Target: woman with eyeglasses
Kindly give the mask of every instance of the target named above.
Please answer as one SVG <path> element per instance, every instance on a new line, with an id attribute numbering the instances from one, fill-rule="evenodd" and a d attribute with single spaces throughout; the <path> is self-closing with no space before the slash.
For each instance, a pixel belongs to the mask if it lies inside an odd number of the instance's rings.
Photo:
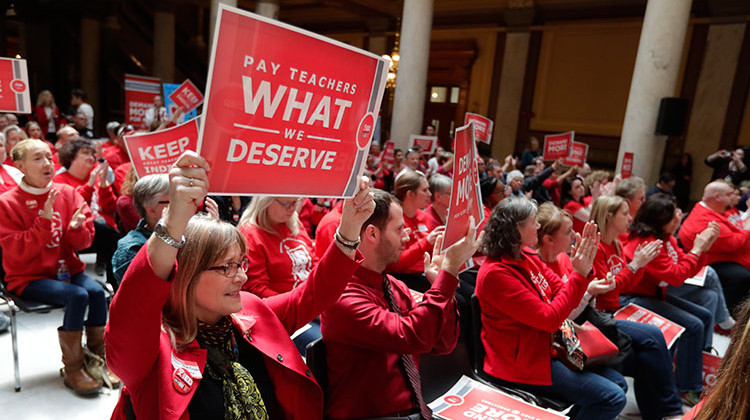
<path id="1" fill-rule="evenodd" d="M 243 213 L 238 226 L 247 243 L 247 257 L 249 261 L 247 272 L 248 280 L 243 289 L 264 298 L 287 292 L 301 285 L 307 278 L 318 261 L 313 244 L 298 216 L 298 208 L 302 202 L 300 198 L 288 197 L 256 196 Z"/>
<path id="2" fill-rule="evenodd" d="M 170 170 L 170 205 L 154 233 L 133 261 L 113 301 L 106 339 L 109 363 L 126 384 L 113 415 L 115 419 L 138 418 L 306 419 L 323 417 L 323 393 L 289 338 L 290 334 L 308 322 L 336 301 L 358 266 L 355 244 L 362 224 L 373 211 L 374 202 L 364 179 L 356 196 L 345 203 L 336 244 L 332 245 L 305 282 L 294 290 L 265 299 L 240 291 L 247 278 L 246 243 L 243 234 L 229 223 L 201 216 L 193 216 L 208 192 L 207 162 L 192 152 L 185 152 Z"/>

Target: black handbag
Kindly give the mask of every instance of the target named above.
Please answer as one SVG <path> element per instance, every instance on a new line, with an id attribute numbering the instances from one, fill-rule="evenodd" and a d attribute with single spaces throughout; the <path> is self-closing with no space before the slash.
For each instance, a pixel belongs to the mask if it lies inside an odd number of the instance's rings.
<path id="1" fill-rule="evenodd" d="M 633 354 L 632 341 L 628 335 L 618 329 L 614 317 L 610 314 L 596 309 L 590 306 L 586 306 L 582 313 L 575 319 L 575 323 L 582 324 L 588 321 L 595 326 L 613 343 L 618 347 L 619 351 L 618 355 L 607 365 L 622 372 L 622 364 L 625 359 Z"/>

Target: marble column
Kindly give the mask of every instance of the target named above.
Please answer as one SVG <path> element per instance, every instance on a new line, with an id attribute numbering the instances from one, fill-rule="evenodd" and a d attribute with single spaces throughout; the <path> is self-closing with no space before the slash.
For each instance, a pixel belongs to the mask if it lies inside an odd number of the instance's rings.
<path id="1" fill-rule="evenodd" d="M 259 0 L 256 5 L 255 13 L 273 19 L 278 19 L 279 9 L 279 0 Z"/>
<path id="2" fill-rule="evenodd" d="M 704 186 L 710 181 L 712 169 L 702 163 L 705 157 L 719 149 L 721 137 L 737 67 L 739 55 L 747 25 L 745 22 L 732 24 L 714 24 L 709 27 L 704 57 L 700 72 L 687 128 L 684 151 L 691 154 L 693 158 L 693 177 L 691 185 L 691 199 L 700 200 Z"/>
<path id="3" fill-rule="evenodd" d="M 506 156 L 514 152 L 518 127 L 530 39 L 531 35 L 529 31 L 507 32 L 505 39 L 504 55 L 502 59 L 501 75 L 497 95 L 497 108 L 494 118 L 494 125 L 492 141 L 492 156 L 501 161 Z"/>
<path id="4" fill-rule="evenodd" d="M 209 25 L 209 53 L 210 55 L 210 50 L 213 44 L 213 37 L 216 24 L 216 18 L 218 10 L 218 4 L 223 3 L 229 6 L 237 7 L 237 0 L 210 0 L 210 19 L 208 23 Z"/>
<path id="5" fill-rule="evenodd" d="M 100 22 L 92 18 L 81 18 L 81 44 L 80 60 L 81 58 L 80 86 L 88 94 L 88 103 L 93 107 L 95 116 L 93 123 L 97 124 L 96 116 L 101 115 L 99 105 L 100 105 L 99 82 L 100 56 Z M 98 125 L 94 125 L 95 130 Z"/>
<path id="6" fill-rule="evenodd" d="M 617 172 L 621 168 L 624 152 L 634 152 L 633 174 L 644 178 L 647 184 L 652 184 L 657 180 L 666 142 L 666 136 L 654 135 L 661 98 L 674 96 L 692 1 L 686 0 L 648 0 L 628 99 L 618 156 Z"/>
<path id="7" fill-rule="evenodd" d="M 427 76 L 429 61 L 431 32 L 433 13 L 433 0 L 404 0 L 400 42 L 400 59 L 398 69 L 391 126 L 391 140 L 395 142 L 395 147 L 405 149 L 408 145 L 409 135 L 422 133 L 422 127 L 424 108 L 426 98 Z"/>
<path id="8" fill-rule="evenodd" d="M 154 14 L 154 24 L 153 75 L 160 78 L 163 82 L 172 83 L 179 82 L 174 80 L 175 76 L 175 14 L 165 11 L 156 11 Z"/>

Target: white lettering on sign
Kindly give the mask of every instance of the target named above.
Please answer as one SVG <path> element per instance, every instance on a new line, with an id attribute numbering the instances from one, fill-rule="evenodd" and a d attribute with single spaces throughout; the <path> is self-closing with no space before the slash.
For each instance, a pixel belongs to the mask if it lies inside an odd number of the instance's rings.
<path id="1" fill-rule="evenodd" d="M 559 143 L 555 142 L 551 143 L 548 147 L 550 151 L 561 151 L 567 148 L 567 141 Z"/>
<path id="2" fill-rule="evenodd" d="M 254 92 L 252 78 L 248 76 L 242 76 L 245 112 L 251 115 L 255 115 L 262 100 L 263 103 L 263 115 L 267 118 L 275 118 L 282 100 L 286 99 L 282 120 L 287 122 L 291 120 L 293 112 L 297 112 L 297 124 L 313 125 L 319 121 L 324 128 L 329 128 L 331 124 L 332 98 L 326 95 L 316 101 L 314 110 L 308 119 L 308 114 L 315 95 L 311 92 L 304 92 L 304 97 L 299 101 L 298 96 L 299 90 L 280 84 L 272 97 L 271 90 L 271 83 L 266 80 L 262 80 Z M 333 129 L 339 129 L 346 110 L 352 106 L 352 102 L 344 99 L 336 99 L 332 102 L 335 109 L 335 120 L 333 124 Z"/>
<path id="3" fill-rule="evenodd" d="M 332 170 L 332 165 L 337 155 L 336 151 L 318 149 L 276 144 L 271 144 L 267 145 L 261 142 L 254 142 L 249 146 L 245 141 L 233 138 L 230 143 L 226 159 L 227 162 L 238 162 L 245 161 L 251 164 L 259 164 L 269 166 L 276 166 Z"/>
<path id="4" fill-rule="evenodd" d="M 182 137 L 182 138 L 168 142 L 164 144 L 144 147 L 139 147 L 138 150 L 140 158 L 145 161 L 147 160 L 162 159 L 178 156 L 185 151 L 189 141 L 188 137 Z"/>
<path id="5" fill-rule="evenodd" d="M 266 61 L 263 59 L 258 60 L 256 65 L 256 60 L 251 56 L 245 55 L 244 60 L 243 67 L 247 68 L 248 67 L 253 68 L 257 71 L 261 71 L 267 73 Z M 271 70 L 273 75 L 275 75 L 280 67 L 280 64 L 269 62 L 271 66 Z"/>

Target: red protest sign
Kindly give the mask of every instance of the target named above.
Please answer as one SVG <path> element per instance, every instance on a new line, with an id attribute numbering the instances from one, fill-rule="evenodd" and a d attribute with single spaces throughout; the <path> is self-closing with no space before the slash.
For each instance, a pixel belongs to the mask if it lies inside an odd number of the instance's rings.
<path id="1" fill-rule="evenodd" d="M 437 147 L 438 140 L 437 136 L 411 135 L 409 142 L 409 147 L 411 148 L 417 146 L 422 147 L 422 154 L 433 154 Z"/>
<path id="2" fill-rule="evenodd" d="M 632 176 L 633 163 L 634 155 L 632 152 L 624 152 L 623 159 L 621 169 L 621 176 L 623 180 Z"/>
<path id="3" fill-rule="evenodd" d="M 220 4 L 204 103 L 204 117 L 199 134 L 198 151 L 213 166 L 209 174 L 210 192 L 216 194 L 270 194 L 279 196 L 352 197 L 358 185 L 358 177 L 364 168 L 387 75 L 388 63 L 378 56 L 284 23 Z"/>
<path id="4" fill-rule="evenodd" d="M 387 141 L 381 154 L 380 158 L 383 163 L 390 165 L 394 164 L 395 146 L 394 141 Z"/>
<path id="5" fill-rule="evenodd" d="M 450 390 L 429 404 L 435 418 L 453 420 L 476 419 L 539 420 L 564 420 L 569 418 L 558 412 L 538 407 L 511 396 L 497 389 L 485 385 L 466 376 L 462 376 Z"/>
<path id="6" fill-rule="evenodd" d="M 453 182 L 451 190 L 450 203 L 446 220 L 446 227 L 442 247 L 443 251 L 465 236 L 469 225 L 469 215 L 473 216 L 478 227 L 483 220 L 484 214 L 482 206 L 477 164 L 477 153 L 472 122 L 457 129 L 455 133 L 454 145 Z"/>
<path id="7" fill-rule="evenodd" d="M 196 150 L 198 131 L 197 117 L 184 123 L 171 128 L 150 133 L 132 135 L 124 137 L 126 148 L 136 174 L 139 178 L 150 174 L 168 173 L 171 166 L 185 150 Z"/>
<path id="8" fill-rule="evenodd" d="M 703 354 L 703 361 L 702 380 L 703 384 L 704 392 L 710 392 L 712 388 L 716 385 L 717 376 L 719 368 L 721 364 L 722 358 L 720 357 L 704 351 Z"/>
<path id="9" fill-rule="evenodd" d="M 543 160 L 554 160 L 569 157 L 574 139 L 575 131 L 571 131 L 566 133 L 547 135 L 544 137 Z"/>
<path id="10" fill-rule="evenodd" d="M 478 114 L 472 113 L 465 113 L 464 125 L 471 123 L 469 122 L 474 122 L 475 137 L 477 141 L 490 145 L 492 133 L 494 122 L 488 118 Z"/>
<path id="11" fill-rule="evenodd" d="M 157 78 L 125 74 L 125 98 L 126 122 L 137 128 L 146 128 L 144 120 L 144 116 L 147 110 L 153 106 L 153 101 L 155 97 L 161 94 L 161 80 Z"/>
<path id="12" fill-rule="evenodd" d="M 616 312 L 613 318 L 627 321 L 636 322 L 653 325 L 659 328 L 662 332 L 668 347 L 671 347 L 677 339 L 685 330 L 685 328 L 655 313 L 636 304 L 631 303 Z"/>
<path id="13" fill-rule="evenodd" d="M 26 61 L 22 59 L 0 58 L 0 112 L 7 112 L 28 114 L 32 112 L 30 97 L 29 84 Z"/>
<path id="14" fill-rule="evenodd" d="M 569 156 L 563 159 L 563 164 L 570 166 L 577 166 L 582 167 L 586 161 L 589 146 L 587 144 L 573 141 Z"/>
<path id="15" fill-rule="evenodd" d="M 199 106 L 203 101 L 203 95 L 193 83 L 188 79 L 183 82 L 178 88 L 169 95 L 169 98 L 176 104 L 182 108 L 184 113 L 188 113 Z"/>

